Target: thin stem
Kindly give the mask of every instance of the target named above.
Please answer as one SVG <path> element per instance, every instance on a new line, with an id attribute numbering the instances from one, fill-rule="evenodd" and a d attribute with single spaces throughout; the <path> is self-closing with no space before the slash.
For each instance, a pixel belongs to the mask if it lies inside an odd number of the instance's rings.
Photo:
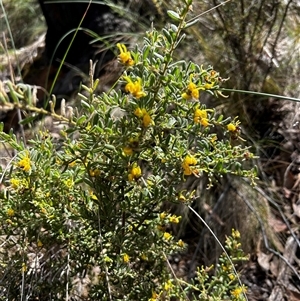
<path id="1" fill-rule="evenodd" d="M 172 57 L 176 47 L 175 46 L 177 43 L 179 39 L 181 33 L 186 23 L 185 20 L 187 16 L 189 10 L 189 6 L 187 6 L 182 13 L 181 19 L 179 25 L 178 24 L 178 29 L 175 36 L 174 40 L 171 46 L 170 47 L 169 54 L 170 58 L 173 58 Z M 167 71 L 169 66 L 171 62 L 171 59 L 170 59 L 165 63 L 163 70 L 162 69 L 161 75 L 164 76 Z M 155 93 L 154 91 L 153 99 L 156 99 L 156 97 L 162 85 L 162 81 L 159 81 L 159 83 L 157 87 Z"/>
<path id="2" fill-rule="evenodd" d="M 232 92 L 246 94 L 263 96 L 264 98 L 268 98 L 270 97 L 278 99 L 287 100 L 296 102 L 300 102 L 300 99 L 298 98 L 290 97 L 281 95 L 265 93 L 263 92 L 252 91 L 244 90 L 240 90 L 224 88 L 221 88 L 217 90 L 223 92 Z"/>
<path id="3" fill-rule="evenodd" d="M 66 51 L 64 55 L 57 71 L 54 79 L 49 92 L 49 95 L 51 95 L 54 88 L 54 86 L 57 80 L 62 67 L 65 61 L 71 47 L 79 30 L 80 29 L 82 24 L 89 9 L 92 2 L 92 0 L 90 0 L 87 7 L 86 11 L 85 11 L 83 16 L 72 38 L 71 42 L 70 42 Z"/>
<path id="4" fill-rule="evenodd" d="M 227 0 L 223 2 L 217 5 L 216 5 L 210 9 L 209 9 L 194 17 L 188 21 L 187 21 L 188 23 L 200 18 L 201 16 L 206 14 L 216 9 L 221 6 L 226 4 L 227 3 L 231 1 L 232 0 Z"/>

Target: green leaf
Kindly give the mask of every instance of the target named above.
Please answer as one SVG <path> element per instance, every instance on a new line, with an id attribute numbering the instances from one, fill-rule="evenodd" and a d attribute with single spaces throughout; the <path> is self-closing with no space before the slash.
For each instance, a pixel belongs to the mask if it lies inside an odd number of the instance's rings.
<path id="1" fill-rule="evenodd" d="M 24 119 L 19 122 L 20 124 L 25 125 L 30 123 L 36 120 L 37 118 L 37 116 L 30 116 Z"/>
<path id="2" fill-rule="evenodd" d="M 83 108 L 88 109 L 90 109 L 90 104 L 83 100 L 81 100 L 81 104 Z"/>
<path id="3" fill-rule="evenodd" d="M 167 29 L 163 28 L 163 30 L 162 30 L 166 38 L 170 45 L 171 44 L 173 43 L 173 39 L 171 35 L 168 31 Z"/>
<path id="4" fill-rule="evenodd" d="M 143 57 L 143 61 L 145 61 L 148 57 L 150 49 L 150 47 L 148 46 L 144 46 L 143 50 L 142 48 Z"/>
<path id="5" fill-rule="evenodd" d="M 170 18 L 177 21 L 181 21 L 181 18 L 179 14 L 174 11 L 170 10 L 168 10 L 167 13 Z"/>
<path id="6" fill-rule="evenodd" d="M 107 149 L 115 151 L 116 150 L 114 146 L 110 144 L 106 144 L 103 146 Z"/>
<path id="7" fill-rule="evenodd" d="M 222 121 L 224 116 L 222 114 L 218 117 L 217 122 L 221 122 Z"/>
<path id="8" fill-rule="evenodd" d="M 196 24 L 197 22 L 198 24 L 199 19 L 196 19 L 192 21 L 186 23 L 183 28 L 185 29 L 190 27 Z"/>
<path id="9" fill-rule="evenodd" d="M 161 60 L 162 61 L 164 61 L 164 57 L 160 54 L 156 52 L 154 52 L 154 56 L 155 56 Z"/>
<path id="10" fill-rule="evenodd" d="M 87 117 L 84 115 L 81 116 L 81 117 L 77 119 L 77 125 L 81 125 L 86 121 Z"/>
<path id="11" fill-rule="evenodd" d="M 171 23 L 170 27 L 173 32 L 177 33 L 178 31 L 178 27 L 176 25 L 172 24 Z"/>

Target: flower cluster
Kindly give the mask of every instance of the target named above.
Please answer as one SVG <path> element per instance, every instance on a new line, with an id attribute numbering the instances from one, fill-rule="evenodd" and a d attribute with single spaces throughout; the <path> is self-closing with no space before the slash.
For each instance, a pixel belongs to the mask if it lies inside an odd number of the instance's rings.
<path id="1" fill-rule="evenodd" d="M 233 123 L 229 123 L 227 126 L 227 130 L 230 132 L 234 132 L 238 129 L 236 127 Z"/>
<path id="2" fill-rule="evenodd" d="M 10 184 L 11 188 L 15 189 L 15 190 L 19 188 L 21 185 L 21 180 L 16 178 L 11 178 L 10 180 Z"/>
<path id="3" fill-rule="evenodd" d="M 17 166 L 21 168 L 23 171 L 28 172 L 31 170 L 31 161 L 29 156 L 29 152 L 27 150 L 25 154 L 22 158 L 17 164 Z"/>
<path id="4" fill-rule="evenodd" d="M 185 92 L 182 95 L 183 98 L 187 100 L 195 99 L 198 100 L 199 98 L 199 89 L 196 85 L 196 84 L 191 81 L 190 81 Z"/>
<path id="5" fill-rule="evenodd" d="M 168 241 L 169 240 L 173 237 L 172 236 L 169 232 L 164 232 L 163 234 L 163 238 Z"/>
<path id="6" fill-rule="evenodd" d="M 7 209 L 7 212 L 6 212 L 9 217 L 13 217 L 15 213 L 15 211 L 11 208 Z"/>
<path id="7" fill-rule="evenodd" d="M 234 298 L 234 300 L 241 300 L 240 297 L 244 297 L 243 296 L 246 292 L 247 290 L 245 286 L 238 286 L 238 287 L 231 291 L 231 294 Z"/>
<path id="8" fill-rule="evenodd" d="M 211 70 L 204 78 L 205 80 L 205 84 L 204 82 L 203 87 L 206 91 L 207 90 L 211 89 L 218 84 L 219 78 L 219 73 L 214 70 Z"/>
<path id="9" fill-rule="evenodd" d="M 145 128 L 148 127 L 149 127 L 149 125 L 153 124 L 153 120 L 152 120 L 150 115 L 147 111 L 147 110 L 143 108 L 144 109 L 142 109 L 138 107 L 134 112 L 134 115 L 141 119 L 142 119 L 142 123 Z"/>
<path id="10" fill-rule="evenodd" d="M 199 123 L 205 127 L 207 127 L 209 124 L 207 116 L 207 110 L 204 109 L 202 110 L 198 108 L 196 110 L 195 108 L 194 115 L 194 121 L 195 123 Z"/>
<path id="11" fill-rule="evenodd" d="M 219 79 L 219 74 L 214 70 L 209 71 L 211 72 L 205 72 L 205 76 L 201 78 L 199 85 L 196 85 L 192 80 L 193 76 L 194 78 L 194 74 L 190 74 L 190 82 L 188 83 L 186 91 L 182 93 L 182 97 L 187 100 L 189 100 L 193 99 L 198 100 L 199 98 L 199 91 L 201 90 L 205 91 L 206 90 L 210 90 L 218 85 Z M 220 79 L 224 81 L 227 79 Z M 202 65 L 201 68 L 202 70 Z"/>
<path id="12" fill-rule="evenodd" d="M 171 279 L 168 280 L 162 284 L 160 293 L 158 295 L 154 290 L 152 293 L 152 297 L 147 301 L 154 301 L 161 300 L 161 296 L 166 294 L 171 291 L 174 287 L 174 284 L 173 284 Z"/>
<path id="13" fill-rule="evenodd" d="M 159 214 L 160 221 L 161 220 L 162 220 L 172 223 L 178 224 L 180 222 L 181 216 L 178 216 L 174 214 L 173 215 L 165 213 L 167 212 L 164 212 L 164 211 Z"/>
<path id="14" fill-rule="evenodd" d="M 130 258 L 128 254 L 124 253 L 123 256 L 123 261 L 124 263 L 128 263 L 130 260 Z"/>
<path id="15" fill-rule="evenodd" d="M 244 140 L 240 137 L 241 129 L 239 126 L 240 122 L 237 120 L 235 120 L 227 125 L 227 129 L 230 134 L 230 136 L 232 140 L 238 140 L 236 139 Z"/>
<path id="16" fill-rule="evenodd" d="M 129 93 L 134 97 L 138 99 L 147 95 L 146 94 L 143 90 L 142 87 L 142 82 L 141 78 L 138 78 L 135 82 L 134 80 L 133 82 L 131 78 L 126 76 L 126 77 L 123 78 L 127 81 L 127 84 L 125 86 L 125 91 Z"/>
<path id="17" fill-rule="evenodd" d="M 123 148 L 123 152 L 125 156 L 131 156 L 133 154 L 133 150 L 130 146 L 126 146 Z"/>
<path id="18" fill-rule="evenodd" d="M 192 166 L 195 166 L 197 163 L 197 161 L 195 157 L 190 155 L 187 155 L 184 159 L 182 165 L 184 175 L 190 175 L 192 174 L 194 170 L 190 167 Z"/>
<path id="19" fill-rule="evenodd" d="M 129 174 L 128 175 L 128 179 L 131 183 L 131 181 L 139 179 L 141 177 L 142 173 L 140 166 L 137 165 L 137 163 L 134 163 L 132 166 L 132 167 Z"/>
<path id="20" fill-rule="evenodd" d="M 134 152 L 138 150 L 139 142 L 139 138 L 137 137 L 131 137 L 126 143 L 124 147 L 123 148 L 123 155 L 127 156 L 131 156 Z M 147 120 L 145 116 L 145 121 Z"/>
<path id="21" fill-rule="evenodd" d="M 119 59 L 122 64 L 129 67 L 130 66 L 134 65 L 134 62 L 129 51 L 127 51 L 126 45 L 118 43 L 117 46 L 120 52 L 120 54 L 118 56 Z"/>

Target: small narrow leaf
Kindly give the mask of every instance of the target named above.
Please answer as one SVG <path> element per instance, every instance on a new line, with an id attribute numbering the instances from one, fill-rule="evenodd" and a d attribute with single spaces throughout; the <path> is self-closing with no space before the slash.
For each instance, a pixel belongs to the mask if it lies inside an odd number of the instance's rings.
<path id="1" fill-rule="evenodd" d="M 196 19 L 192 21 L 186 23 L 183 28 L 185 29 L 190 27 L 196 24 L 197 22 L 198 24 L 199 19 Z"/>
<path id="2" fill-rule="evenodd" d="M 177 21 L 181 21 L 181 18 L 179 14 L 174 11 L 170 10 L 168 10 L 167 13 L 170 18 Z"/>
<path id="3" fill-rule="evenodd" d="M 88 109 L 90 109 L 90 104 L 83 100 L 81 100 L 81 104 L 83 108 Z"/>
<path id="4" fill-rule="evenodd" d="M 76 122 L 78 124 L 76 125 L 81 125 L 86 121 L 87 117 L 84 115 L 82 115 L 82 116 L 78 118 Z"/>

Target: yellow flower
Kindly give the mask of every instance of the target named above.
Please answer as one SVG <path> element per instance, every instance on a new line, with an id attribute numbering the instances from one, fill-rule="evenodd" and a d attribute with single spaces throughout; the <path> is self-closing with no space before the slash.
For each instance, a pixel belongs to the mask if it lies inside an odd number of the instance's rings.
<path id="1" fill-rule="evenodd" d="M 72 168 L 73 167 L 76 165 L 76 160 L 74 160 L 67 165 Z"/>
<path id="2" fill-rule="evenodd" d="M 118 57 L 122 64 L 126 66 L 130 66 L 134 65 L 134 62 L 129 51 L 127 51 L 126 45 L 118 43 L 117 46 L 120 52 L 120 55 L 119 53 Z"/>
<path id="3" fill-rule="evenodd" d="M 13 217 L 15 213 L 15 211 L 11 208 L 9 208 L 6 213 L 8 213 L 6 214 L 10 217 Z"/>
<path id="4" fill-rule="evenodd" d="M 190 155 L 187 155 L 184 160 L 184 164 L 192 165 L 196 165 L 197 163 L 197 161 L 195 157 Z"/>
<path id="5" fill-rule="evenodd" d="M 227 125 L 227 127 L 228 131 L 233 132 L 235 132 L 237 128 L 236 127 L 233 123 L 231 123 Z"/>
<path id="6" fill-rule="evenodd" d="M 200 124 L 204 126 L 205 127 L 206 127 L 210 124 L 209 123 L 207 118 L 203 118 L 200 120 Z"/>
<path id="7" fill-rule="evenodd" d="M 21 168 L 22 169 L 26 172 L 30 171 L 31 167 L 31 163 L 29 155 L 29 153 L 27 150 L 25 156 L 23 156 L 23 157 L 17 164 L 17 166 Z"/>
<path id="8" fill-rule="evenodd" d="M 213 78 L 217 77 L 219 75 L 215 70 L 211 70 L 210 73 L 210 77 Z"/>
<path id="9" fill-rule="evenodd" d="M 89 170 L 89 174 L 91 177 L 95 177 L 99 176 L 101 172 L 100 171 L 97 167 L 96 169 L 91 169 Z"/>
<path id="10" fill-rule="evenodd" d="M 229 274 L 228 276 L 231 281 L 233 281 L 235 279 L 235 275 L 233 274 Z"/>
<path id="11" fill-rule="evenodd" d="M 67 187 L 67 188 L 71 189 L 74 185 L 74 183 L 72 179 L 68 179 L 64 181 L 64 183 Z"/>
<path id="12" fill-rule="evenodd" d="M 134 163 L 132 168 L 128 176 L 128 180 L 131 181 L 136 180 L 141 177 L 142 174 L 141 169 L 136 163 Z"/>
<path id="13" fill-rule="evenodd" d="M 135 109 L 134 114 L 136 116 L 140 118 L 142 118 L 142 122 L 144 127 L 147 127 L 151 124 L 153 124 L 153 122 L 150 115 L 149 114 L 146 109 L 142 109 L 138 107 L 138 108 Z"/>
<path id="14" fill-rule="evenodd" d="M 244 287 L 240 287 L 240 286 L 238 287 L 232 291 L 231 292 L 232 295 L 236 298 L 237 298 L 242 294 L 246 292 L 246 288 Z"/>
<path id="15" fill-rule="evenodd" d="M 198 108 L 194 111 L 194 121 L 195 123 L 199 123 L 205 127 L 209 125 L 208 119 L 207 116 L 207 110 L 202 110 Z"/>
<path id="16" fill-rule="evenodd" d="M 175 223 L 175 224 L 179 223 L 181 217 L 180 216 L 172 215 L 169 219 L 169 220 L 171 223 Z"/>
<path id="17" fill-rule="evenodd" d="M 207 90 L 211 89 L 218 83 L 218 79 L 219 73 L 218 74 L 215 70 L 211 70 L 210 73 L 205 76 L 205 80 L 206 82 L 203 86 L 204 89 Z"/>
<path id="18" fill-rule="evenodd" d="M 146 254 L 142 253 L 141 258 L 142 260 L 147 261 L 148 261 L 148 258 Z"/>
<path id="19" fill-rule="evenodd" d="M 170 233 L 166 232 L 164 232 L 163 236 L 165 240 L 169 240 L 173 237 L 172 236 Z"/>
<path id="20" fill-rule="evenodd" d="M 206 90 L 208 90 L 212 88 L 213 87 L 215 83 L 213 81 L 212 83 L 208 83 L 204 84 L 205 91 Z"/>
<path id="21" fill-rule="evenodd" d="M 41 213 L 42 213 L 46 215 L 47 214 L 47 210 L 46 209 L 42 207 L 43 208 L 40 208 Z"/>
<path id="22" fill-rule="evenodd" d="M 87 126 L 85 127 L 86 131 L 89 131 L 92 127 L 91 123 L 89 122 Z"/>
<path id="23" fill-rule="evenodd" d="M 98 199 L 94 192 L 93 191 L 89 191 L 91 192 L 89 193 L 92 200 L 98 200 Z"/>
<path id="24" fill-rule="evenodd" d="M 240 232 L 237 230 L 232 229 L 232 237 L 236 239 L 239 239 L 240 237 Z"/>
<path id="25" fill-rule="evenodd" d="M 195 157 L 193 156 L 187 155 L 183 161 L 182 166 L 184 171 L 184 175 L 191 175 L 192 173 L 192 168 L 191 170 L 190 166 L 193 166 L 197 164 L 197 161 Z"/>
<path id="26" fill-rule="evenodd" d="M 178 196 L 179 201 L 184 202 L 186 202 L 186 198 L 181 192 Z"/>
<path id="27" fill-rule="evenodd" d="M 130 147 L 135 148 L 137 148 L 139 145 L 139 138 L 137 137 L 130 137 L 128 142 L 129 142 Z"/>
<path id="28" fill-rule="evenodd" d="M 37 245 L 40 249 L 43 245 L 44 244 L 40 241 L 42 240 L 38 240 Z"/>
<path id="29" fill-rule="evenodd" d="M 133 153 L 133 149 L 131 147 L 127 146 L 123 148 L 123 151 L 124 155 L 129 156 L 131 156 Z"/>
<path id="30" fill-rule="evenodd" d="M 231 268 L 231 266 L 229 267 L 223 264 L 222 263 L 221 267 L 224 272 L 229 271 Z"/>
<path id="31" fill-rule="evenodd" d="M 160 296 L 161 295 L 157 294 L 154 290 L 152 293 L 152 297 L 147 301 L 157 301 Z"/>
<path id="32" fill-rule="evenodd" d="M 10 181 L 11 187 L 14 189 L 18 189 L 20 186 L 21 182 L 20 180 L 15 178 L 11 178 Z"/>
<path id="33" fill-rule="evenodd" d="M 194 116 L 197 117 L 203 118 L 207 118 L 207 110 L 202 110 L 198 108 L 194 111 Z"/>
<path id="34" fill-rule="evenodd" d="M 170 281 L 172 280 L 168 280 L 165 284 L 164 282 L 164 290 L 166 291 L 170 290 L 173 286 L 172 282 Z"/>
<path id="35" fill-rule="evenodd" d="M 162 225 L 157 225 L 157 230 L 162 232 L 166 230 L 166 227 Z"/>
<path id="36" fill-rule="evenodd" d="M 217 139 L 218 139 L 217 135 L 213 135 L 210 140 L 210 142 L 214 144 Z"/>
<path id="37" fill-rule="evenodd" d="M 185 246 L 185 243 L 180 239 L 177 243 L 178 246 L 182 248 Z"/>
<path id="38" fill-rule="evenodd" d="M 22 273 L 26 272 L 27 268 L 26 263 L 23 262 L 22 265 L 21 271 Z"/>
<path id="39" fill-rule="evenodd" d="M 183 98 L 187 100 L 189 100 L 193 98 L 195 99 L 199 99 L 199 88 L 197 88 L 196 84 L 195 84 L 192 82 L 191 81 L 188 85 L 187 89 L 182 95 Z"/>
<path id="40" fill-rule="evenodd" d="M 138 78 L 134 83 L 129 77 L 125 77 L 125 79 L 127 82 L 127 84 L 125 86 L 125 91 L 131 94 L 136 98 L 140 98 L 146 95 L 147 94 L 143 91 L 142 90 L 142 83 L 141 78 Z"/>
<path id="41" fill-rule="evenodd" d="M 167 215 L 166 212 L 161 212 L 159 216 L 160 218 L 161 219 L 165 219 Z"/>
<path id="42" fill-rule="evenodd" d="M 146 110 L 144 109 L 142 109 L 138 107 L 138 108 L 135 109 L 134 114 L 136 116 L 140 118 L 144 117 L 143 116 L 146 112 Z"/>
<path id="43" fill-rule="evenodd" d="M 130 259 L 129 255 L 125 253 L 124 255 L 123 253 L 123 262 L 128 263 Z"/>
<path id="44" fill-rule="evenodd" d="M 148 127 L 151 123 L 152 125 L 152 120 L 149 114 L 147 112 L 145 115 L 144 113 L 143 120 L 143 126 L 146 127 Z"/>

